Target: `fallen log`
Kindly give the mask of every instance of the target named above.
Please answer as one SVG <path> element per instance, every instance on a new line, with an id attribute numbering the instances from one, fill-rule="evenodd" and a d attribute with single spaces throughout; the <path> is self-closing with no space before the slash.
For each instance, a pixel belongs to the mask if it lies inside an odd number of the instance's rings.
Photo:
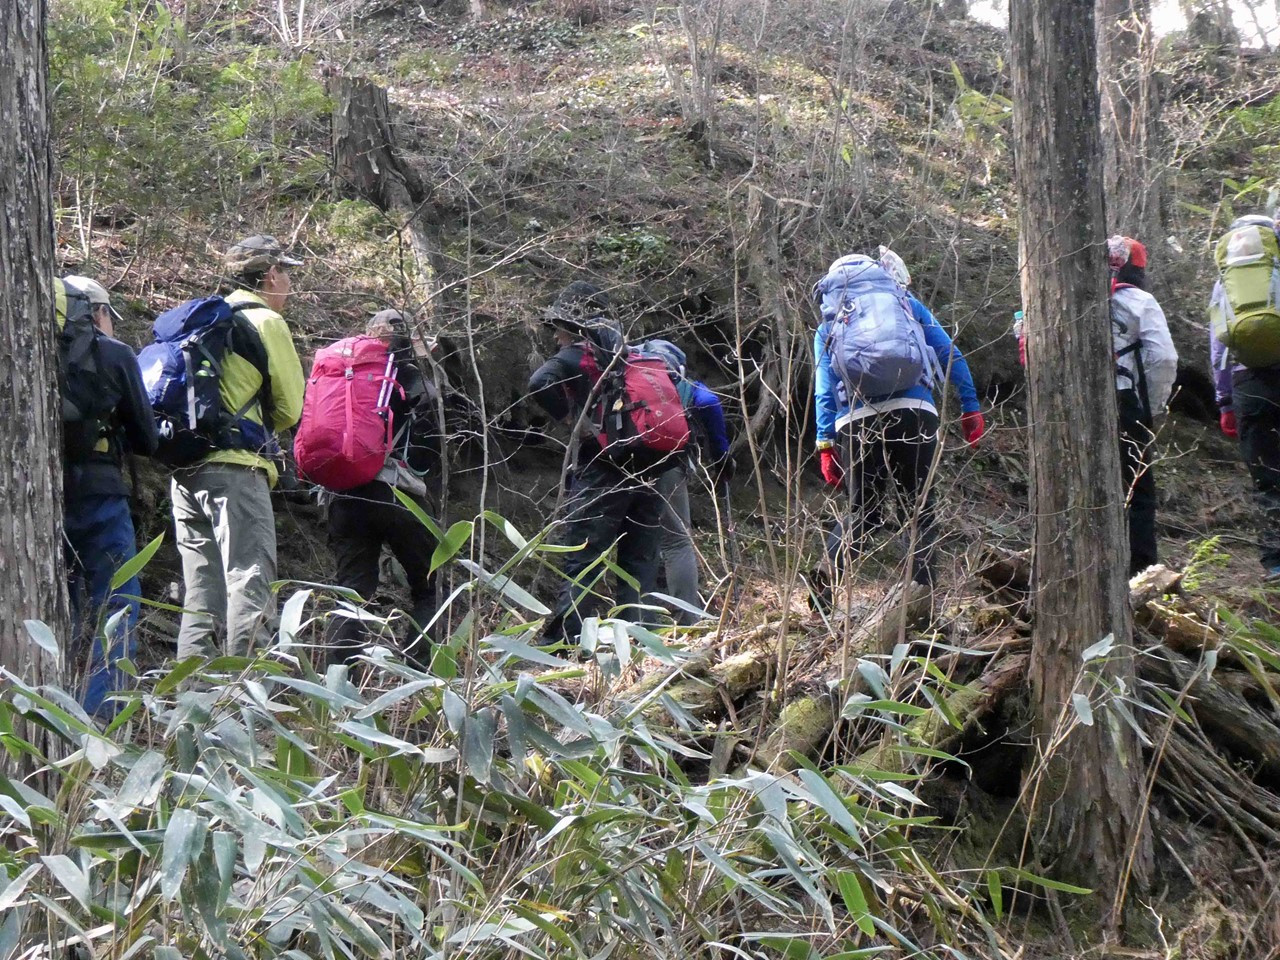
<path id="1" fill-rule="evenodd" d="M 822 746 L 834 729 L 841 705 L 835 693 L 823 692 L 798 698 L 785 706 L 755 756 L 756 762 L 765 769 L 779 771 L 794 769 L 796 765 L 793 753 L 812 757 Z M 932 590 L 908 583 L 907 588 L 894 590 L 863 624 L 836 624 L 852 630 L 845 649 L 847 656 L 865 657 L 886 656 L 891 653 L 905 629 L 918 624 L 928 617 L 932 604 Z M 842 696 L 846 698 L 862 691 L 865 681 L 858 672 L 843 664 L 842 674 L 848 682 Z"/>
<path id="2" fill-rule="evenodd" d="M 1137 669 L 1142 678 L 1160 683 L 1176 692 L 1188 691 L 1183 705 L 1194 717 L 1209 739 L 1218 747 L 1251 766 L 1259 777 L 1271 785 L 1280 785 L 1280 727 L 1249 705 L 1244 697 L 1215 682 L 1186 658 L 1167 648 L 1158 648 L 1138 660 Z"/>
<path id="3" fill-rule="evenodd" d="M 951 724 L 941 711 L 935 710 L 915 720 L 900 734 L 887 733 L 878 745 L 859 756 L 856 765 L 892 772 L 905 772 L 912 759 L 920 756 L 913 748 L 923 748 L 950 752 L 969 734 L 980 727 L 982 723 L 1007 696 L 1024 687 L 1029 659 L 1028 653 L 1005 658 L 994 668 L 946 698 L 947 711 L 960 723 L 958 727 Z"/>

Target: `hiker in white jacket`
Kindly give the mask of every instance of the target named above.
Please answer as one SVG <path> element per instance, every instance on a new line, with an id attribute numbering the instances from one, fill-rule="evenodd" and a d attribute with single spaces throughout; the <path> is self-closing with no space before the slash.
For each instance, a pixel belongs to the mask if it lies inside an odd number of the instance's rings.
<path id="1" fill-rule="evenodd" d="M 1131 557 L 1130 576 L 1158 562 L 1156 526 L 1157 491 L 1151 454 L 1154 437 L 1153 420 L 1164 412 L 1171 396 L 1177 372 L 1178 358 L 1163 310 L 1156 299 L 1145 289 L 1146 248 L 1133 238 L 1116 236 L 1108 239 L 1108 253 L 1112 276 L 1110 307 L 1116 368 L 1116 382 L 1123 477 L 1126 497 Z"/>

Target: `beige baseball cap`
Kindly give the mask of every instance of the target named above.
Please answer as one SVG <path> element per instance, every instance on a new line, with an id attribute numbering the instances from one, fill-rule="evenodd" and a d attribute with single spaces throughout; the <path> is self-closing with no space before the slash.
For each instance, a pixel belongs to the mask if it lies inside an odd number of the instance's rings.
<path id="1" fill-rule="evenodd" d="M 237 242 L 228 249 L 224 259 L 226 268 L 233 275 L 264 272 L 274 265 L 299 266 L 303 261 L 286 255 L 283 247 L 275 237 L 268 235 L 254 235 Z"/>
<path id="2" fill-rule="evenodd" d="M 88 277 L 77 275 L 70 275 L 63 278 L 63 282 L 73 295 L 77 295 L 86 298 L 93 306 L 105 305 L 113 316 L 117 319 L 123 319 L 117 311 L 112 307 L 109 292 L 97 281 Z"/>

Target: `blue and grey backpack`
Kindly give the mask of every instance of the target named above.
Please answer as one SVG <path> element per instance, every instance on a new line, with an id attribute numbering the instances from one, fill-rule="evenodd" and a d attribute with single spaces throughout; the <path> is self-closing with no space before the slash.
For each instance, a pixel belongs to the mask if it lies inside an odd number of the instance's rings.
<path id="1" fill-rule="evenodd" d="M 912 313 L 905 290 L 874 260 L 860 254 L 837 259 L 813 290 L 824 320 L 830 324 L 826 347 L 833 371 L 840 377 L 850 395 L 867 401 L 880 399 L 922 383 L 932 386 L 934 363 L 921 326 Z"/>

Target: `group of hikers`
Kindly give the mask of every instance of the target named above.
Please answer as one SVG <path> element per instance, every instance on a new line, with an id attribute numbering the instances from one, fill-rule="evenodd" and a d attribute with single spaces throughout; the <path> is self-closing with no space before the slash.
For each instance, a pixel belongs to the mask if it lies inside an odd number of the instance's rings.
<path id="1" fill-rule="evenodd" d="M 283 460 L 278 437 L 295 430 L 291 452 L 299 474 L 323 491 L 336 583 L 369 600 L 377 593 L 383 546 L 396 556 L 409 582 L 407 655 L 428 651 L 439 611 L 431 560 L 437 543 L 413 513 L 432 513 L 438 501 L 445 430 L 440 388 L 431 374 L 433 346 L 399 310 L 375 312 L 362 333 L 320 349 L 306 377 L 284 314 L 297 261 L 273 237 L 257 235 L 237 242 L 225 253 L 223 293 L 183 303 L 156 318 L 153 341 L 137 353 L 113 337 L 114 310 L 104 286 L 87 276 L 65 276 L 56 285 L 65 447 L 66 545 L 78 656 L 84 660 L 83 706 L 91 714 L 111 713 L 125 677 L 117 662 L 134 654 L 141 588 L 136 575 L 120 584 L 115 573 L 137 552 L 124 468 L 130 455 L 151 456 L 172 470 L 170 497 L 184 583 L 177 656 L 247 653 L 268 642 L 275 609 L 276 533 L 271 496 Z M 690 520 L 690 481 L 697 475 L 726 495 L 733 468 L 726 417 L 717 394 L 691 375 L 682 349 L 666 339 L 629 343 L 605 290 L 581 279 L 566 285 L 541 316 L 558 349 L 528 380 L 528 397 L 570 431 L 567 503 L 560 540 L 580 548 L 562 554 L 563 583 L 538 642 L 576 642 L 586 617 L 602 611 L 604 556 L 616 549 L 617 584 L 611 602 L 642 618 L 660 607 L 678 624 L 705 616 Z M 937 391 L 951 385 L 959 397 L 961 433 L 976 448 L 987 429 L 966 358 L 929 309 L 913 295 L 910 269 L 894 251 L 883 248 L 836 259 L 813 289 L 821 318 L 813 341 L 817 461 L 822 478 L 841 498 L 826 536 L 826 565 L 810 577 L 811 602 L 826 613 L 851 556 L 864 555 L 892 511 L 906 545 L 907 578 L 927 589 L 939 577 L 934 487 L 942 430 Z M 1268 577 L 1280 579 L 1280 229 L 1271 217 L 1243 217 L 1234 223 L 1215 248 L 1220 278 L 1209 303 L 1212 355 L 1222 431 L 1240 442 L 1262 512 L 1261 558 Z M 1146 288 L 1147 248 L 1119 235 L 1107 241 L 1118 412 L 1132 574 L 1157 562 L 1154 424 L 1170 401 L 1178 360 L 1162 308 Z M 366 622 L 355 604 L 333 611 L 325 627 L 324 650 L 330 661 L 353 661 L 364 646 Z M 1035 316 L 1016 325 L 1023 364 L 1035 358 Z"/>

